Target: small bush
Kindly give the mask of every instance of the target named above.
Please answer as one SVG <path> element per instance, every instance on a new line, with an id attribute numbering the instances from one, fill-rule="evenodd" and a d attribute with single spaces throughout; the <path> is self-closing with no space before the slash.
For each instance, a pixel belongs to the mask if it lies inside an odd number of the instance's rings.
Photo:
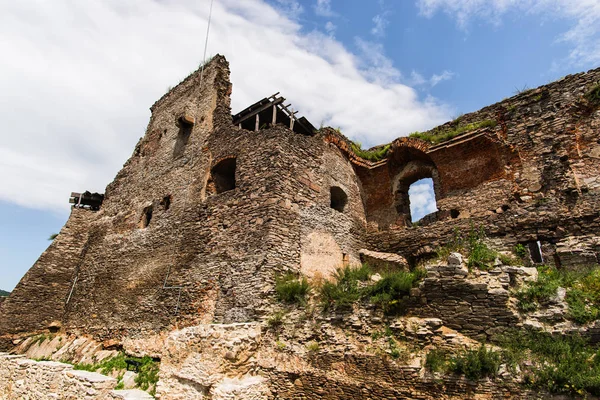
<path id="1" fill-rule="evenodd" d="M 151 389 L 150 394 L 154 395 L 156 383 L 158 382 L 159 378 L 159 364 L 150 357 L 146 356 L 138 360 L 141 364 L 138 370 L 138 375 L 135 379 L 135 383 L 137 384 L 140 389 L 145 390 Z"/>
<path id="2" fill-rule="evenodd" d="M 600 319 L 600 269 L 594 269 L 584 273 L 577 279 L 573 283 L 571 288 L 567 290 L 566 299 L 569 308 L 569 312 L 571 319 L 578 323 L 583 324 Z"/>
<path id="3" fill-rule="evenodd" d="M 280 311 L 278 311 L 273 314 L 267 321 L 267 326 L 271 329 L 275 330 L 280 328 L 283 324 L 283 318 L 285 314 L 284 312 Z"/>
<path id="4" fill-rule="evenodd" d="M 364 296 L 365 290 L 359 286 L 359 281 L 367 281 L 372 274 L 372 270 L 365 264 L 358 268 L 353 268 L 348 266 L 337 270 L 334 276 L 334 282 L 326 281 L 322 286 L 320 292 L 322 305 L 325 310 L 332 308 L 341 310 L 350 308 L 353 303 L 359 300 Z"/>
<path id="5" fill-rule="evenodd" d="M 514 249 L 514 252 L 516 256 L 522 259 L 525 259 L 527 256 L 527 248 L 522 244 L 520 243 L 516 245 Z"/>
<path id="6" fill-rule="evenodd" d="M 307 343 L 306 347 L 309 352 L 313 353 L 318 351 L 320 347 L 318 342 L 314 341 L 310 341 L 312 342 Z"/>
<path id="7" fill-rule="evenodd" d="M 489 350 L 483 344 L 476 350 L 468 350 L 463 353 L 453 357 L 450 360 L 449 366 L 451 371 L 458 374 L 464 374 L 468 379 L 475 380 L 485 377 L 492 377 L 496 375 L 501 363 L 501 354 L 495 351 Z"/>
<path id="8" fill-rule="evenodd" d="M 600 269 L 596 268 L 582 271 L 570 271 L 542 266 L 538 268 L 538 280 L 530 283 L 523 289 L 515 293 L 518 302 L 517 307 L 524 312 L 535 311 L 540 304 L 544 304 L 556 295 L 558 287 L 562 287 L 567 290 L 565 299 L 569 308 L 569 318 L 577 323 L 584 324 L 600 318 Z"/>
<path id="9" fill-rule="evenodd" d="M 304 304 L 306 300 L 306 297 L 310 291 L 310 286 L 306 278 L 304 276 L 299 280 L 293 273 L 289 273 L 281 277 L 276 278 L 275 289 L 279 300 L 286 303 L 293 303 Z"/>
<path id="10" fill-rule="evenodd" d="M 498 255 L 498 253 L 488 247 L 484 240 L 485 240 L 485 233 L 482 227 L 477 231 L 472 226 L 467 239 L 469 256 L 468 257 L 468 267 L 476 267 L 483 270 L 489 269 L 491 267 L 490 263 L 493 262 Z"/>
<path id="11" fill-rule="evenodd" d="M 382 278 L 373 286 L 369 289 L 370 301 L 382 307 L 385 313 L 390 314 L 397 314 L 402 312 L 404 307 L 402 298 L 408 295 L 413 285 L 424 276 L 425 271 L 421 269 L 417 269 L 412 272 L 398 271 L 385 273 Z"/>
<path id="12" fill-rule="evenodd" d="M 431 349 L 427 354 L 425 360 L 425 368 L 432 372 L 445 372 L 447 369 L 448 355 L 447 351 L 440 349 Z"/>
<path id="13" fill-rule="evenodd" d="M 554 336 L 546 332 L 530 331 L 514 331 L 501 339 L 501 344 L 507 349 L 507 353 L 516 355 L 512 360 L 519 364 L 529 384 L 534 387 L 543 389 L 556 393 L 566 393 L 583 395 L 587 392 L 593 395 L 600 395 L 600 356 L 598 348 L 589 345 L 585 339 L 578 335 L 563 336 L 559 335 Z"/>

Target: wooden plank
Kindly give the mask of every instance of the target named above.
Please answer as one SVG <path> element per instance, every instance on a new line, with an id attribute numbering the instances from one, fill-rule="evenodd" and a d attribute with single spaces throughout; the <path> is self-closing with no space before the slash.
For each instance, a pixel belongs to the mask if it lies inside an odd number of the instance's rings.
<path id="1" fill-rule="evenodd" d="M 274 125 L 276 124 L 277 114 L 277 106 L 275 105 L 273 105 L 273 112 L 272 121 L 272 125 Z"/>
<path id="2" fill-rule="evenodd" d="M 233 119 L 233 124 L 235 125 L 240 123 L 267 109 L 272 106 L 275 105 L 283 103 L 285 100 L 285 98 L 279 98 L 270 103 L 264 104 L 258 108 L 255 109 L 251 112 L 249 112 L 241 117 Z"/>
<path id="3" fill-rule="evenodd" d="M 256 114 L 255 127 L 255 131 L 258 131 L 259 129 L 259 121 L 260 123 L 259 117 L 259 113 Z"/>

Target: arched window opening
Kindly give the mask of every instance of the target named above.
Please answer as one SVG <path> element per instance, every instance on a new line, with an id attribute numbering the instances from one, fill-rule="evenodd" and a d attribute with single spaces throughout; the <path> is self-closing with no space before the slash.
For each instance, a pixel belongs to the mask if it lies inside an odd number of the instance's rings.
<path id="1" fill-rule="evenodd" d="M 425 178 L 416 181 L 409 186 L 408 193 L 408 199 L 410 207 L 410 212 L 411 222 L 417 222 L 425 216 L 438 210 L 432 178 Z"/>
<path id="2" fill-rule="evenodd" d="M 236 185 L 235 177 L 236 167 L 236 158 L 228 158 L 221 161 L 212 168 L 211 173 L 211 177 L 214 184 L 215 190 L 217 194 L 219 194 L 231 190 L 235 189 Z"/>
<path id="3" fill-rule="evenodd" d="M 148 227 L 152 218 L 153 210 L 153 209 L 152 205 L 145 207 L 143 211 L 140 223 L 140 227 L 143 229 Z"/>
<path id="4" fill-rule="evenodd" d="M 330 188 L 330 207 L 340 212 L 343 212 L 347 203 L 348 199 L 346 193 L 339 187 L 334 186 Z"/>

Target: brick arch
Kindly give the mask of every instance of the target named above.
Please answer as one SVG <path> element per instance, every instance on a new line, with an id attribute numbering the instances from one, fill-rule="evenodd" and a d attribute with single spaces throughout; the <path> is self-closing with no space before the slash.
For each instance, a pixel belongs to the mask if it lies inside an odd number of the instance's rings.
<path id="1" fill-rule="evenodd" d="M 392 144 L 391 152 L 388 158 L 392 185 L 394 207 L 398 215 L 398 222 L 405 225 L 411 225 L 410 199 L 408 192 L 411 185 L 417 181 L 426 178 L 431 178 L 433 181 L 434 191 L 436 202 L 442 197 L 440 175 L 436 164 L 427 153 L 431 145 L 429 143 L 417 138 L 404 137 L 395 140 Z"/>

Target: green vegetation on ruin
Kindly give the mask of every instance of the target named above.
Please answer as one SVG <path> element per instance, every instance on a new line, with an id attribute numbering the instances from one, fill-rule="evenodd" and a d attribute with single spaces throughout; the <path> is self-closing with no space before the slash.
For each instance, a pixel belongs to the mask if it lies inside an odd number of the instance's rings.
<path id="1" fill-rule="evenodd" d="M 282 276 L 276 277 L 275 288 L 278 299 L 283 302 L 290 304 L 296 303 L 297 304 L 305 304 L 306 298 L 310 291 L 310 285 L 305 277 L 298 278 L 297 276 L 291 273 Z"/>
<path id="2" fill-rule="evenodd" d="M 122 381 L 124 372 L 127 368 L 127 361 L 132 361 L 138 364 L 137 374 L 135 381 L 138 388 L 148 391 L 150 389 L 149 393 L 154 395 L 156 383 L 158 382 L 159 364 L 150 357 L 146 356 L 141 358 L 135 357 L 129 357 L 120 351 L 116 356 L 93 364 L 85 363 L 74 364 L 73 367 L 76 370 L 83 370 L 91 372 L 98 372 L 105 375 L 110 375 L 115 371 L 119 372 L 117 379 L 118 381 L 116 389 L 125 387 Z"/>
<path id="3" fill-rule="evenodd" d="M 477 349 L 470 349 L 461 351 L 454 354 L 442 349 L 433 349 L 428 352 L 425 359 L 425 367 L 432 372 L 453 373 L 460 375 L 465 375 L 468 379 L 475 380 L 487 377 L 492 377 L 496 376 L 503 360 L 502 353 L 497 351 L 491 350 L 482 343 Z"/>
<path id="4" fill-rule="evenodd" d="M 530 330 L 513 330 L 498 339 L 499 348 L 491 349 L 482 344 L 478 349 L 464 350 L 453 353 L 444 349 L 433 349 L 428 352 L 425 359 L 425 367 L 432 372 L 461 374 L 472 380 L 488 377 L 495 378 L 503 363 L 508 370 L 513 372 L 520 371 L 525 385 L 538 390 L 546 390 L 553 393 L 576 394 L 583 396 L 587 394 L 600 395 L 600 350 L 595 346 L 590 345 L 585 338 L 578 335 L 552 335 L 546 332 Z"/>
<path id="5" fill-rule="evenodd" d="M 0 297 L 5 297 L 10 295 L 10 292 L 2 290 L 0 290 Z"/>
<path id="6" fill-rule="evenodd" d="M 373 284 L 367 284 L 373 272 L 368 265 L 364 264 L 356 268 L 348 266 L 337 270 L 334 276 L 334 281 L 325 281 L 320 289 L 321 303 L 324 309 L 346 310 L 351 308 L 352 304 L 360 300 L 367 300 L 380 307 L 388 314 L 400 314 L 403 309 L 403 299 L 425 274 L 423 269 L 415 269 L 414 271 L 390 270 L 383 272 L 380 280 Z"/>
<path id="7" fill-rule="evenodd" d="M 544 389 L 554 393 L 578 394 L 584 396 L 588 393 L 596 396 L 600 394 L 600 350 L 595 346 L 590 345 L 586 339 L 578 335 L 551 335 L 550 333 L 530 330 L 526 331 L 519 331 L 515 330 L 501 338 L 500 343 L 503 348 L 503 359 L 511 368 L 518 366 L 524 377 L 524 381 L 528 386 L 538 389 Z"/>
<path id="8" fill-rule="evenodd" d="M 476 268 L 482 270 L 488 270 L 492 268 L 497 257 L 503 265 L 522 265 L 522 261 L 518 255 L 516 256 L 500 253 L 490 248 L 486 242 L 486 235 L 483 227 L 476 229 L 471 225 L 470 231 L 465 234 L 456 229 L 454 235 L 451 241 L 445 245 L 437 248 L 436 253 L 439 259 L 445 259 L 453 252 L 461 253 L 467 257 L 467 264 L 469 268 Z"/>
<path id="9" fill-rule="evenodd" d="M 391 147 L 391 143 L 371 150 L 363 150 L 361 144 L 357 142 L 350 142 L 350 143 L 352 150 L 357 156 L 361 158 L 369 161 L 376 162 L 385 159 Z"/>
<path id="10" fill-rule="evenodd" d="M 449 140 L 464 133 L 484 128 L 492 128 L 496 126 L 497 122 L 493 120 L 486 120 L 461 126 L 458 126 L 458 120 L 456 123 L 456 128 L 437 133 L 437 130 L 426 132 L 414 132 L 409 135 L 409 137 L 418 138 L 433 144 L 438 144 Z"/>
<path id="11" fill-rule="evenodd" d="M 528 283 L 526 287 L 516 292 L 515 295 L 518 300 L 517 306 L 521 312 L 529 312 L 537 310 L 540 306 L 545 304 L 557 295 L 557 291 L 559 287 L 567 289 L 565 299 L 568 306 L 568 318 L 580 324 L 583 324 L 600 319 L 600 268 L 590 268 L 573 271 L 544 266 L 539 266 L 537 281 Z"/>

